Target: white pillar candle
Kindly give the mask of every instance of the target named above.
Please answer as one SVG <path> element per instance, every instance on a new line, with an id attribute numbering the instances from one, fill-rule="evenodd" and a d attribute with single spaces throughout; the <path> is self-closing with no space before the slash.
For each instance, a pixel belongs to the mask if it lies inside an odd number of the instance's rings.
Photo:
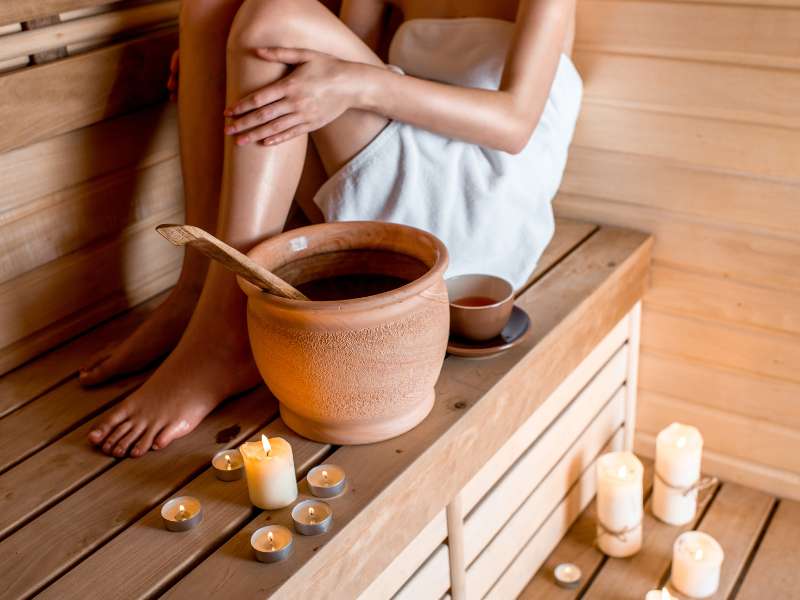
<path id="1" fill-rule="evenodd" d="M 695 531 L 688 531 L 678 537 L 673 547 L 673 558 L 671 576 L 671 581 L 676 590 L 692 598 L 706 598 L 716 593 L 719 585 L 721 567 L 724 557 L 723 549 L 715 539 L 706 533 Z"/>
<path id="2" fill-rule="evenodd" d="M 674 598 L 666 588 L 662 588 L 661 590 L 653 590 L 649 591 L 646 595 L 645 600 L 678 600 Z"/>
<path id="3" fill-rule="evenodd" d="M 607 555 L 614 557 L 624 557 L 632 555 L 640 550 L 642 542 L 643 493 L 643 465 L 631 452 L 610 452 L 599 457 L 597 463 L 597 491 L 598 547 Z"/>
<path id="4" fill-rule="evenodd" d="M 290 444 L 280 437 L 268 438 L 262 434 L 261 442 L 246 442 L 239 448 L 244 462 L 249 495 L 252 504 L 263 509 L 277 509 L 285 507 L 292 503 L 297 498 L 298 492 L 292 450 Z"/>
<path id="5" fill-rule="evenodd" d="M 652 509 L 654 515 L 661 520 L 672 525 L 683 525 L 692 521 L 696 513 L 698 489 L 685 492 L 700 480 L 703 437 L 696 428 L 678 423 L 672 423 L 657 435 L 656 446 L 655 476 Z"/>

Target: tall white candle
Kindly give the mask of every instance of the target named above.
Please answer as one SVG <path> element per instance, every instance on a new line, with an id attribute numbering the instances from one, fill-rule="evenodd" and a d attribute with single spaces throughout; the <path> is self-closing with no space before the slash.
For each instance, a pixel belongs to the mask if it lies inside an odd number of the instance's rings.
<path id="1" fill-rule="evenodd" d="M 677 538 L 673 547 L 673 558 L 671 576 L 671 581 L 676 590 L 692 598 L 705 598 L 714 594 L 717 590 L 719 585 L 721 566 L 724 559 L 724 552 L 718 542 L 708 534 L 697 531 L 689 531 L 682 534 Z"/>
<path id="2" fill-rule="evenodd" d="M 297 498 L 298 492 L 292 450 L 290 444 L 281 437 L 266 438 L 263 434 L 260 442 L 247 442 L 240 446 L 240 451 L 243 458 L 250 500 L 253 505 L 263 509 L 278 509 L 289 505 Z"/>
<path id="3" fill-rule="evenodd" d="M 677 423 L 672 423 L 658 434 L 656 444 L 655 476 L 652 509 L 655 516 L 665 522 L 674 525 L 683 525 L 692 521 L 696 512 L 698 492 L 696 488 L 688 492 L 685 491 L 700 480 L 703 439 L 697 428 Z"/>
<path id="4" fill-rule="evenodd" d="M 599 457 L 597 463 L 597 493 L 598 545 L 602 552 L 612 557 L 625 557 L 639 552 L 642 542 L 643 492 L 643 465 L 631 452 L 611 452 Z"/>

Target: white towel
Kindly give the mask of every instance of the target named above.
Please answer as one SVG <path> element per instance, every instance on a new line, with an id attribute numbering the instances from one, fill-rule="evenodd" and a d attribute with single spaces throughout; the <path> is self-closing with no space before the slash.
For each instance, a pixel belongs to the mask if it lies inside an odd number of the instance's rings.
<path id="1" fill-rule="evenodd" d="M 581 101 L 582 82 L 570 59 L 562 54 L 542 117 L 524 150 L 515 155 L 438 135 L 405 123 L 392 121 L 372 142 L 327 181 L 314 198 L 327 221 L 376 220 L 412 225 L 437 235 L 447 245 L 451 260 L 447 277 L 468 273 L 487 273 L 504 277 L 517 288 L 525 283 L 553 235 L 554 225 L 551 202 L 560 184 Z M 415 19 L 404 23 L 398 30 L 390 49 L 390 61 L 410 75 L 462 86 L 497 89 L 514 27 L 510 22 L 484 18 L 459 19 Z"/>

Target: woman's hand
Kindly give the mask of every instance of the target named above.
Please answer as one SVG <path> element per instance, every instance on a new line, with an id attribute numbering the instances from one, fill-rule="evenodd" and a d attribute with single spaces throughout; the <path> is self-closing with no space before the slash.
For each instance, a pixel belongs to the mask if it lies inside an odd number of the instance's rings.
<path id="1" fill-rule="evenodd" d="M 177 101 L 179 66 L 179 51 L 177 48 L 172 55 L 170 65 L 170 74 L 166 86 L 169 91 L 171 101 Z"/>
<path id="2" fill-rule="evenodd" d="M 258 56 L 267 61 L 297 66 L 286 76 L 250 94 L 226 109 L 225 114 L 230 120 L 225 129 L 226 134 L 236 136 L 235 142 L 239 145 L 257 142 L 267 146 L 284 142 L 297 136 L 320 129 L 337 118 L 354 104 L 358 64 L 342 60 L 327 54 L 307 49 L 269 48 L 257 50 Z"/>

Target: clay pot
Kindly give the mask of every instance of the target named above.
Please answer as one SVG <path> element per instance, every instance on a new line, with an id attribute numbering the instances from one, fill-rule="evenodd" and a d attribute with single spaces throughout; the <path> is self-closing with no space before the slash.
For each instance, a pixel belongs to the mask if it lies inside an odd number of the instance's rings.
<path id="1" fill-rule="evenodd" d="M 442 366 L 448 340 L 449 320 L 448 296 L 443 277 L 448 261 L 446 247 L 435 236 L 408 226 L 378 222 L 336 222 L 294 229 L 262 242 L 248 253 L 250 257 L 307 294 L 313 301 L 290 300 L 264 293 L 239 277 L 239 285 L 248 296 L 247 317 L 250 342 L 260 374 L 279 401 L 281 417 L 291 429 L 312 440 L 336 444 L 364 444 L 388 439 L 412 429 L 426 417 L 434 403 L 434 386 Z M 381 293 L 344 300 L 314 300 L 309 282 L 350 275 L 398 277 L 408 283 Z"/>

